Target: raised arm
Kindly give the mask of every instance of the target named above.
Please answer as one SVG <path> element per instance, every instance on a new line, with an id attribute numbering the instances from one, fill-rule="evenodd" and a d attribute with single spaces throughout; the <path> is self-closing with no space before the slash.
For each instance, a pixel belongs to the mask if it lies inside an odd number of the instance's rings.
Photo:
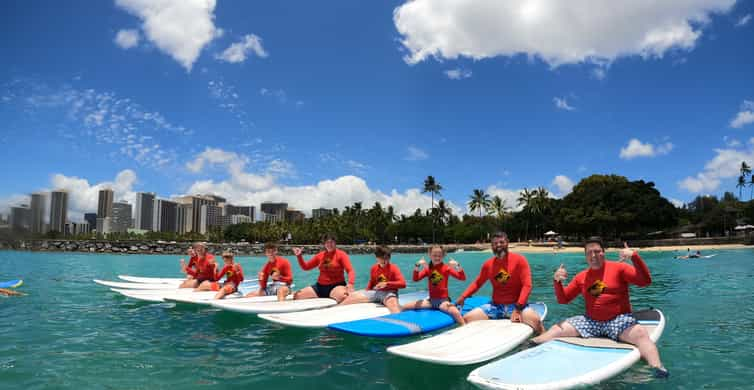
<path id="1" fill-rule="evenodd" d="M 320 253 L 311 258 L 309 261 L 304 261 L 303 255 L 300 251 L 296 255 L 297 260 L 301 268 L 306 271 L 316 268 L 320 263 L 324 253 Z"/>
<path id="2" fill-rule="evenodd" d="M 633 267 L 626 264 L 623 268 L 623 277 L 626 282 L 642 287 L 650 285 L 652 280 L 650 272 L 646 264 L 636 251 L 634 251 L 631 256 L 631 260 L 633 264 Z"/>

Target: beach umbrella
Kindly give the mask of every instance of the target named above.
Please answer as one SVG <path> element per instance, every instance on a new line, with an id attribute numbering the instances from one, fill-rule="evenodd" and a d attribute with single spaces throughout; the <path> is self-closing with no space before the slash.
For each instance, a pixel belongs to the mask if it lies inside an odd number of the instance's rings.
<path id="1" fill-rule="evenodd" d="M 551 230 L 552 231 L 549 231 L 543 234 L 546 236 L 550 236 L 557 235 L 557 233 Z"/>

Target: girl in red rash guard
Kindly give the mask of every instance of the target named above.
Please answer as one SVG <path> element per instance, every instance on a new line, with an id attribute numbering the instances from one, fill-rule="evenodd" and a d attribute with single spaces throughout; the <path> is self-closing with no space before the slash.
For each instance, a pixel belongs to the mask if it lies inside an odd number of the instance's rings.
<path id="1" fill-rule="evenodd" d="M 227 295 L 236 292 L 244 279 L 243 270 L 240 264 L 234 262 L 234 257 L 232 252 L 230 250 L 223 252 L 222 256 L 224 263 L 223 268 L 214 275 L 214 281 L 206 281 L 201 284 L 197 290 L 209 290 L 218 292 L 214 298 L 217 299 L 222 299 Z M 225 277 L 225 282 L 221 285 L 218 281 Z"/>
<path id="2" fill-rule="evenodd" d="M 458 263 L 451 258 L 448 264 L 443 263 L 443 259 L 446 253 L 443 247 L 439 245 L 433 245 L 429 251 L 429 255 L 431 262 L 428 267 L 426 262 L 423 257 L 416 263 L 413 272 L 413 281 L 417 282 L 426 277 L 428 278 L 429 295 L 429 299 L 421 300 L 407 304 L 402 307 L 404 310 L 415 309 L 433 309 L 442 311 L 452 316 L 455 321 L 460 325 L 464 325 L 465 322 L 458 308 L 452 304 L 448 292 L 448 281 L 450 276 L 462 281 L 466 279 L 464 271 Z M 426 268 L 420 270 L 421 266 Z"/>
<path id="3" fill-rule="evenodd" d="M 273 242 L 267 242 L 264 247 L 268 261 L 264 265 L 259 275 L 260 290 L 247 294 L 246 297 L 265 296 L 277 296 L 278 301 L 283 301 L 289 293 L 293 278 L 290 262 L 284 257 L 277 256 L 277 244 Z"/>
<path id="4" fill-rule="evenodd" d="M 307 271 L 319 267 L 320 274 L 315 284 L 298 291 L 294 295 L 294 299 L 327 298 L 335 299 L 339 303 L 343 301 L 347 295 L 354 291 L 355 274 L 348 256 L 344 251 L 337 249 L 335 239 L 333 235 L 328 234 L 323 237 L 323 243 L 325 250 L 319 253 L 308 261 L 304 260 L 301 248 L 294 248 L 293 250 L 302 269 Z M 347 285 L 343 274 L 345 271 L 348 275 L 348 283 Z"/>
<path id="5" fill-rule="evenodd" d="M 186 273 L 189 278 L 180 285 L 180 288 L 197 288 L 203 281 L 215 281 L 215 260 L 213 255 L 207 252 L 206 244 L 198 242 L 193 245 L 193 255 L 190 259 L 188 265 L 186 265 L 184 259 L 180 260 L 181 267 L 184 273 Z M 192 255 L 192 250 L 189 250 L 189 254 Z"/>
<path id="6" fill-rule="evenodd" d="M 382 246 L 377 246 L 375 249 L 376 264 L 372 266 L 370 273 L 370 279 L 365 291 L 352 293 L 341 303 L 342 305 L 371 302 L 380 303 L 387 307 L 391 313 L 396 313 L 401 311 L 398 299 L 398 290 L 406 287 L 406 282 L 399 268 L 390 262 L 391 252 L 389 248 Z"/>

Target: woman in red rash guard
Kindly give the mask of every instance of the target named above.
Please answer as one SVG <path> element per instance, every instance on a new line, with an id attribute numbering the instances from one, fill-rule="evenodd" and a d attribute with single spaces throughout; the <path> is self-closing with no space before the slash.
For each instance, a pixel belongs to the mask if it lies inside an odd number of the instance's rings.
<path id="1" fill-rule="evenodd" d="M 297 258 L 299 264 L 303 270 L 307 271 L 319 267 L 320 274 L 315 284 L 298 291 L 294 294 L 294 299 L 327 298 L 335 299 L 339 303 L 343 301 L 347 295 L 354 291 L 355 274 L 348 256 L 344 251 L 337 249 L 334 235 L 328 234 L 323 237 L 323 244 L 326 249 L 316 255 L 308 261 L 304 260 L 301 248 L 294 248 L 293 251 Z M 344 276 L 345 271 L 348 275 L 348 283 L 347 285 Z"/>
<path id="2" fill-rule="evenodd" d="M 629 248 L 626 242 L 620 253 L 618 262 L 605 260 L 605 254 L 601 239 L 593 236 L 585 244 L 585 251 L 588 268 L 577 274 L 565 288 L 562 283 L 567 277 L 567 272 L 563 264 L 555 271 L 553 284 L 558 303 L 567 304 L 579 295 L 584 297 L 586 311 L 584 315 L 571 317 L 553 326 L 545 333 L 533 339 L 534 343 L 543 343 L 557 337 L 605 337 L 635 345 L 638 349 L 641 355 L 654 370 L 655 376 L 665 378 L 670 374 L 662 365 L 656 345 L 650 338 L 645 328 L 638 324 L 632 313 L 629 297 L 629 285 L 633 284 L 643 288 L 651 283 L 651 276 L 648 268 L 637 252 Z M 627 259 L 631 259 L 633 266 L 623 263 Z"/>
<path id="3" fill-rule="evenodd" d="M 450 276 L 462 281 L 466 279 L 466 275 L 461 267 L 455 260 L 451 259 L 448 264 L 443 263 L 443 259 L 446 253 L 443 247 L 439 245 L 433 245 L 429 251 L 429 255 L 431 262 L 428 267 L 421 269 L 427 265 L 426 261 L 422 258 L 416 263 L 413 272 L 413 281 L 417 282 L 426 277 L 428 278 L 429 295 L 429 299 L 421 300 L 410 303 L 403 306 L 403 310 L 416 309 L 433 309 L 442 311 L 452 316 L 455 321 L 460 325 L 464 325 L 465 322 L 458 308 L 452 304 L 448 294 L 448 282 Z"/>
<path id="4" fill-rule="evenodd" d="M 190 277 L 180 285 L 180 288 L 197 288 L 203 281 L 215 281 L 215 268 L 216 266 L 214 256 L 207 252 L 206 244 L 199 242 L 193 244 L 193 255 L 190 259 L 188 265 L 186 265 L 184 259 L 179 260 L 183 271 Z M 191 256 L 191 251 L 188 252 Z"/>
<path id="5" fill-rule="evenodd" d="M 370 271 L 370 280 L 364 292 L 356 292 L 348 296 L 341 304 L 345 305 L 349 304 L 373 302 L 382 304 L 388 308 L 391 313 L 397 313 L 401 311 L 398 300 L 398 290 L 406 287 L 406 282 L 398 266 L 390 262 L 391 254 L 391 250 L 384 246 L 377 246 L 374 253 L 376 260 Z"/>

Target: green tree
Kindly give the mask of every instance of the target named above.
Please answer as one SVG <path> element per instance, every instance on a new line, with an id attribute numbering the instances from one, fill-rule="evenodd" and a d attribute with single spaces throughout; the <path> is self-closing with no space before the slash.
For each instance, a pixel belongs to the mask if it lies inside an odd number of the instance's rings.
<path id="1" fill-rule="evenodd" d="M 472 194 L 468 203 L 469 209 L 473 212 L 479 210 L 480 223 L 482 218 L 482 212 L 488 212 L 490 205 L 490 199 L 488 194 L 481 189 L 474 189 Z M 481 228 L 481 223 L 480 226 L 480 242 L 483 238 Z"/>
<path id="2" fill-rule="evenodd" d="M 434 196 L 437 195 L 439 196 L 442 189 L 442 187 L 436 180 L 433 176 L 429 176 L 425 179 L 422 193 L 431 193 L 431 208 L 433 216 L 435 207 L 434 202 Z M 432 242 L 435 243 L 435 221 L 433 218 L 432 225 Z"/>
<path id="3" fill-rule="evenodd" d="M 510 208 L 506 205 L 506 201 L 497 195 L 492 197 L 490 205 L 490 209 L 493 215 L 500 221 L 503 226 L 504 231 L 505 229 L 505 219 L 508 212 Z"/>
<path id="4" fill-rule="evenodd" d="M 742 189 L 747 185 L 745 176 L 744 175 L 740 175 L 738 178 L 738 180 L 736 186 L 739 190 L 739 199 L 743 198 L 742 197 Z"/>

